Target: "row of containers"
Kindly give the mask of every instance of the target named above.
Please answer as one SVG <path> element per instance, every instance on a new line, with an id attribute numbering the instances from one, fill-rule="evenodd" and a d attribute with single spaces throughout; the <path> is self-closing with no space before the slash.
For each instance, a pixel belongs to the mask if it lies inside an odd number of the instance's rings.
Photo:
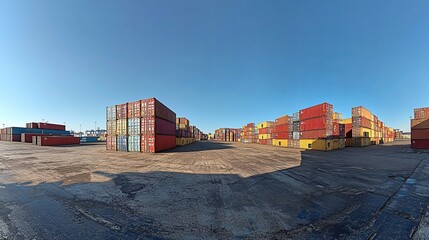
<path id="1" fill-rule="evenodd" d="M 334 112 L 333 105 L 328 103 L 323 103 L 307 108 L 303 109 L 291 115 L 286 115 L 278 118 L 274 121 L 267 121 L 257 124 L 253 123 L 249 123 L 240 129 L 222 128 L 215 130 L 214 139 L 218 141 L 234 141 L 248 143 L 257 143 L 265 145 L 272 145 L 285 147 L 298 148 L 321 150 L 331 150 L 343 148 L 347 146 L 366 146 L 394 141 L 394 130 L 388 127 L 374 115 L 361 106 L 352 108 L 352 118 L 343 119 L 342 114 Z"/>
<path id="2" fill-rule="evenodd" d="M 107 131 L 106 142 L 106 150 L 137 152 L 154 153 L 189 144 L 198 140 L 204 139 L 206 135 L 194 126 L 191 126 L 189 120 L 183 117 L 176 119 L 176 113 L 171 110 L 155 98 L 141 100 L 112 106 L 106 108 L 106 127 Z"/>
<path id="3" fill-rule="evenodd" d="M 414 119 L 411 119 L 411 147 L 415 149 L 429 149 L 429 107 L 424 107 L 426 108 L 418 108 L 414 109 Z"/>
<path id="4" fill-rule="evenodd" d="M 26 123 L 26 127 L 12 127 L 4 128 L 0 130 L 0 140 L 5 141 L 13 141 L 18 142 L 31 143 L 35 145 L 46 146 L 73 145 L 76 144 L 80 144 L 80 138 L 71 135 L 70 131 L 66 131 L 66 125 L 38 122 Z"/>

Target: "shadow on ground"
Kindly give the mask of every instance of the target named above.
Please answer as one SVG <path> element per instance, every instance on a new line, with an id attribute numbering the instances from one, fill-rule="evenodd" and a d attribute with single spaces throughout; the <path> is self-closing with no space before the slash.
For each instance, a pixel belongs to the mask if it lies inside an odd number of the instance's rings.
<path id="1" fill-rule="evenodd" d="M 86 239 L 238 239 L 244 238 L 265 239 L 342 239 L 346 238 L 407 239 L 413 235 L 428 204 L 429 196 L 427 186 L 429 160 L 425 155 L 406 152 L 407 146 L 373 146 L 365 148 L 352 148 L 330 152 L 302 151 L 300 166 L 247 177 L 231 174 L 193 174 L 174 172 L 127 172 L 116 174 L 105 172 L 91 172 L 92 176 L 102 176 L 110 180 L 102 182 L 82 182 L 69 185 L 59 182 L 34 185 L 27 183 L 12 183 L 0 185 L 0 235 L 7 238 Z M 179 148 L 188 151 L 198 151 L 233 148 L 227 144 L 213 143 L 210 149 L 203 149 L 197 144 Z"/>
<path id="2" fill-rule="evenodd" d="M 220 142 L 208 141 L 198 141 L 191 144 L 183 146 L 177 147 L 176 148 L 165 151 L 164 152 L 168 153 L 178 152 L 176 153 L 185 152 L 195 152 L 204 151 L 217 150 L 228 149 L 237 148 L 231 143 Z"/>

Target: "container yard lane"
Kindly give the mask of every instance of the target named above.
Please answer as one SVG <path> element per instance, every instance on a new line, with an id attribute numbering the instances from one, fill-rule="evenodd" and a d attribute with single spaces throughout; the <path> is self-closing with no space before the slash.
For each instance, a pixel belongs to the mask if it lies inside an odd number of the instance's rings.
<path id="1" fill-rule="evenodd" d="M 110 151 L 106 151 L 105 144 L 91 144 L 57 147 L 38 146 L 26 143 L 0 141 L 0 239 L 428 239 L 429 233 L 429 153 L 421 150 L 411 150 L 409 141 L 396 141 L 388 144 L 358 148 L 348 148 L 327 152 L 287 148 L 249 143 L 227 143 L 203 141 L 156 154 Z"/>

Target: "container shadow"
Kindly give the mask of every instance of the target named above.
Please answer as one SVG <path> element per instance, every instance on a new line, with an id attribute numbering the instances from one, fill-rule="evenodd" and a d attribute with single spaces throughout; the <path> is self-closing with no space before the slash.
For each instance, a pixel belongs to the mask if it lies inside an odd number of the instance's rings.
<path id="1" fill-rule="evenodd" d="M 208 151 L 215 150 L 229 149 L 236 148 L 231 144 L 223 142 L 203 141 L 197 141 L 193 143 L 188 145 L 183 146 L 179 146 L 173 149 L 167 150 L 162 152 L 169 153 L 192 152 Z"/>
<path id="2" fill-rule="evenodd" d="M 387 211 L 379 210 L 385 207 L 410 175 L 421 159 L 420 154 L 407 155 L 408 145 L 393 146 L 377 146 L 362 148 L 351 148 L 327 152 L 315 151 L 302 151 L 295 158 L 282 151 L 270 155 L 270 149 L 261 149 L 261 155 L 250 154 L 242 157 L 233 154 L 222 163 L 226 165 L 224 173 L 191 173 L 176 171 L 140 171 L 113 173 L 102 171 L 76 173 L 58 182 L 34 184 L 26 182 L 5 184 L 0 190 L 0 217 L 8 215 L 3 225 L 9 228 L 6 238 L 17 239 L 22 233 L 12 226 L 14 222 L 23 222 L 33 227 L 32 238 L 55 239 L 246 239 L 368 239 L 376 233 L 380 239 L 408 239 L 408 233 L 419 225 L 418 221 L 429 201 L 429 195 L 415 196 L 403 191 L 401 196 Z M 185 152 L 238 148 L 225 143 L 203 141 L 179 148 Z M 412 212 L 410 216 L 393 212 L 395 206 L 403 206 L 403 212 Z M 206 158 L 196 159 L 196 166 L 206 163 Z M 289 167 L 280 163 L 279 158 L 294 164 Z M 10 214 L 22 205 L 26 206 L 17 214 Z M 259 172 L 244 177 L 240 173 Z M 272 169 L 280 165 L 279 170 L 266 170 L 268 165 Z M 191 169 L 186 162 L 182 162 L 186 170 Z M 106 179 L 102 181 L 94 181 L 90 179 Z"/>

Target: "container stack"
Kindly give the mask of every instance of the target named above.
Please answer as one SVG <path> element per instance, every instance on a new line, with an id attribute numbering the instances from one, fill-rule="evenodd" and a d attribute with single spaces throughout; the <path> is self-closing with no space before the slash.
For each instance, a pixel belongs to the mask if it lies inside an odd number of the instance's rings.
<path id="1" fill-rule="evenodd" d="M 274 122 L 270 121 L 264 121 L 266 122 L 262 122 L 257 125 L 258 131 L 258 143 L 265 145 L 272 145 L 272 133 L 275 127 Z"/>
<path id="2" fill-rule="evenodd" d="M 245 143 L 257 143 L 258 136 L 257 132 L 257 128 L 255 125 L 255 123 L 248 123 L 247 125 L 243 126 L 242 131 L 242 142 Z"/>
<path id="3" fill-rule="evenodd" d="M 116 146 L 118 145 L 116 144 L 117 138 L 117 129 L 116 110 L 116 106 L 111 106 L 113 107 L 107 107 L 106 112 L 106 116 L 107 120 L 106 124 L 107 128 L 106 147 L 107 150 L 111 150 L 115 151 L 117 150 Z"/>
<path id="4" fill-rule="evenodd" d="M 155 153 L 176 147 L 175 124 L 176 116 L 174 112 L 169 109 L 155 98 L 151 98 L 118 105 L 106 108 L 107 118 L 107 134 L 106 149 L 116 151 L 127 151 L 138 152 Z"/>
<path id="5" fill-rule="evenodd" d="M 129 104 L 126 103 L 122 104 L 116 105 L 117 123 L 116 130 L 117 128 L 117 151 L 123 151 L 127 152 L 128 150 L 128 128 L 127 130 L 128 124 L 128 116 L 127 118 L 128 110 L 128 105 Z"/>
<path id="6" fill-rule="evenodd" d="M 300 148 L 300 116 L 299 112 L 292 114 L 292 138 L 289 138 L 288 145 L 288 147 L 295 148 Z"/>
<path id="7" fill-rule="evenodd" d="M 272 132 L 272 144 L 276 146 L 288 147 L 288 139 L 292 140 L 293 138 L 293 118 L 287 115 L 280 117 L 275 120 L 274 128 Z"/>
<path id="8" fill-rule="evenodd" d="M 190 122 L 187 118 L 183 117 L 179 117 L 181 118 L 176 118 L 176 145 L 178 146 L 182 146 L 190 144 L 194 142 L 195 142 L 195 136 L 193 132 L 195 127 L 191 126 L 190 127 Z"/>
<path id="9" fill-rule="evenodd" d="M 239 129 L 229 128 L 220 128 L 215 130 L 214 139 L 214 140 L 224 142 L 234 142 L 238 141 L 238 136 L 240 131 Z"/>
<path id="10" fill-rule="evenodd" d="M 414 149 L 429 149 L 429 107 L 425 107 L 427 108 L 420 108 L 414 109 L 414 119 L 411 119 L 411 147 Z"/>
<path id="11" fill-rule="evenodd" d="M 11 127 L 5 128 L 0 130 L 0 140 L 7 141 L 12 141 L 29 143 L 33 143 L 34 145 L 47 146 L 55 146 L 64 145 L 79 144 L 80 142 L 79 138 L 76 138 L 70 135 L 70 131 L 66 131 L 66 125 L 48 123 L 38 122 L 32 122 L 26 124 L 26 128 L 16 127 Z M 37 140 L 40 139 L 40 141 Z"/>
<path id="12" fill-rule="evenodd" d="M 353 140 L 347 142 L 353 146 L 365 146 L 391 142 L 394 140 L 394 133 L 393 128 L 387 127 L 378 117 L 362 106 L 352 108 L 352 136 Z M 357 139 L 362 138 L 364 139 Z"/>

